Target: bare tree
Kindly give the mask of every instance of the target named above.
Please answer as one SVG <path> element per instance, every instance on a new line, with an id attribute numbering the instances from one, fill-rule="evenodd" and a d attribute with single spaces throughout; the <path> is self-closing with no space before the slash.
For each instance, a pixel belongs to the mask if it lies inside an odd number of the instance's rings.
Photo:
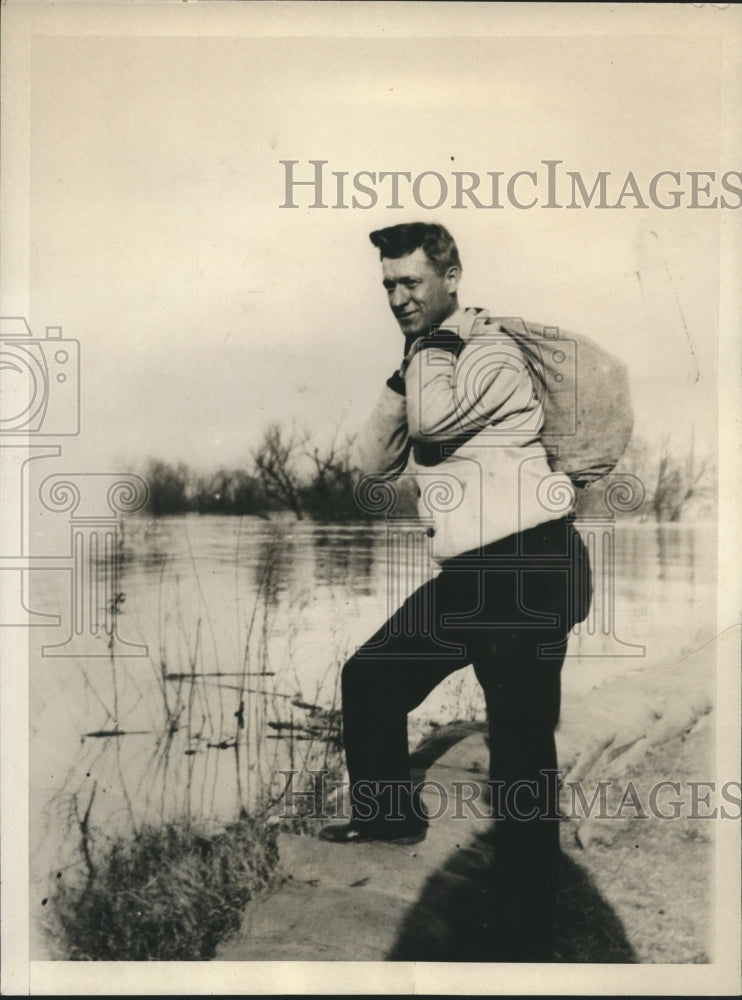
<path id="1" fill-rule="evenodd" d="M 325 521 L 345 521 L 358 519 L 361 515 L 354 498 L 355 471 L 351 463 L 350 454 L 353 438 L 347 438 L 343 443 L 338 443 L 336 435 L 323 453 L 316 445 L 311 450 L 305 450 L 306 457 L 312 462 L 315 471 L 303 494 L 309 511 L 313 517 Z"/>
<path id="2" fill-rule="evenodd" d="M 145 473 L 149 489 L 149 495 L 148 504 L 150 512 L 155 516 L 178 514 L 188 509 L 190 497 L 191 475 L 190 471 L 184 463 L 173 465 L 163 461 L 151 459 L 148 464 Z"/>
<path id="3" fill-rule="evenodd" d="M 293 511 L 299 521 L 303 518 L 303 514 L 301 498 L 302 486 L 300 475 L 297 469 L 297 457 L 304 444 L 304 440 L 298 440 L 294 431 L 287 437 L 279 425 L 273 424 L 265 431 L 262 441 L 253 454 L 253 459 L 257 476 L 269 498 Z"/>
<path id="4" fill-rule="evenodd" d="M 626 472 L 638 477 L 644 486 L 646 500 L 637 514 L 651 513 L 658 522 L 677 522 L 681 519 L 691 501 L 709 497 L 713 495 L 715 463 L 709 455 L 698 458 L 692 436 L 686 449 L 682 450 L 667 437 L 658 442 L 650 443 L 639 437 L 634 437 L 616 469 L 616 473 Z"/>
<path id="5" fill-rule="evenodd" d="M 667 442 L 663 442 L 661 453 L 658 459 L 656 481 L 652 496 L 651 505 L 657 521 L 676 522 L 680 520 L 684 509 L 692 499 L 709 495 L 709 480 L 712 469 L 712 463 L 707 457 L 697 460 L 692 449 L 685 459 L 675 457 L 668 452 Z"/>

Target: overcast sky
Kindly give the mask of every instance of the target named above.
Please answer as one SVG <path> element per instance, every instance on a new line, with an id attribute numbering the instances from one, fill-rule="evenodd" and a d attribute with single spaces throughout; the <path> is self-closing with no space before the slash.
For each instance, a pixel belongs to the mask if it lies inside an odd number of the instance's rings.
<path id="1" fill-rule="evenodd" d="M 687 205 L 688 170 L 733 170 L 720 145 L 722 52 L 717 37 L 705 34 L 581 34 L 574 7 L 571 31 L 552 38 L 533 31 L 523 4 L 521 32 L 497 36 L 501 7 L 475 4 L 462 20 L 462 37 L 422 37 L 429 13 L 457 30 L 457 5 L 412 5 L 407 24 L 421 18 L 420 35 L 377 26 L 364 37 L 285 37 L 251 37 L 247 8 L 224 34 L 148 35 L 146 12 L 136 5 L 137 32 L 123 19 L 34 38 L 30 48 L 29 174 L 30 178 L 28 313 L 37 336 L 52 323 L 82 343 L 82 435 L 66 447 L 69 460 L 95 468 L 117 463 L 134 470 L 150 455 L 202 467 L 245 462 L 265 426 L 274 419 L 308 429 L 321 439 L 356 428 L 400 358 L 401 337 L 387 306 L 369 230 L 396 222 L 423 219 L 447 224 L 459 242 L 464 268 L 460 301 L 590 334 L 630 363 L 639 431 L 654 439 L 666 432 L 712 440 L 715 428 L 720 211 L 660 208 L 612 210 L 477 209 L 419 209 L 405 188 L 404 209 L 387 209 L 384 187 L 378 208 L 312 210 L 302 188 L 297 209 L 284 209 L 284 159 L 298 160 L 297 175 L 309 177 L 308 159 L 328 160 L 327 171 L 436 171 L 440 173 L 536 170 L 545 178 L 544 159 L 563 160 L 561 170 L 580 171 L 589 188 L 598 170 L 611 171 L 614 193 L 632 170 L 643 188 L 661 170 L 679 171 Z M 4 313 L 26 311 L 20 290 L 17 307 L 5 297 Z M 667 19 L 685 17 L 673 6 Z"/>

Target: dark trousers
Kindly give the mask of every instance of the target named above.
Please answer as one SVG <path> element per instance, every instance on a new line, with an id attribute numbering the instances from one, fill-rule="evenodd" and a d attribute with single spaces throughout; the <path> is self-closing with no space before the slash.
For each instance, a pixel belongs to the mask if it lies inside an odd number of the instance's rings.
<path id="1" fill-rule="evenodd" d="M 587 553 L 570 518 L 545 523 L 445 562 L 439 575 L 414 592 L 373 637 L 345 664 L 342 676 L 344 738 L 354 822 L 403 828 L 420 826 L 419 811 L 411 787 L 406 716 L 450 673 L 471 663 L 485 695 L 489 723 L 490 777 L 496 812 L 492 893 L 501 900 L 491 919 L 494 940 L 507 961 L 539 960 L 548 949 L 559 849 L 554 731 L 560 711 L 560 676 L 569 629 L 588 614 L 591 590 Z"/>

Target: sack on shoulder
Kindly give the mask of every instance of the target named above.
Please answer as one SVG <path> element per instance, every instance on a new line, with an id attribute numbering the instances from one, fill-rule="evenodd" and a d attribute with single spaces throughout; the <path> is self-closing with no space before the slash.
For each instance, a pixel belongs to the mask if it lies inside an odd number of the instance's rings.
<path id="1" fill-rule="evenodd" d="M 474 335 L 504 332 L 516 341 L 530 369 L 535 389 L 544 408 L 544 422 L 541 436 L 552 470 L 566 473 L 578 486 L 586 486 L 610 472 L 624 453 L 633 430 L 633 413 L 626 365 L 586 336 L 528 322 L 518 318 L 487 317 L 475 323 Z"/>

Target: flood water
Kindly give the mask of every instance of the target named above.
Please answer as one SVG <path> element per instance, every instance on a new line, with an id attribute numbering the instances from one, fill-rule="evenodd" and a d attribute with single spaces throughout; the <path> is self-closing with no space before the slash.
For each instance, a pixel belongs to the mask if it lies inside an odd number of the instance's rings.
<path id="1" fill-rule="evenodd" d="M 179 814 L 211 822 L 234 818 L 237 810 L 285 787 L 280 769 L 322 766 L 337 734 L 338 670 L 354 647 L 368 638 L 397 603 L 433 569 L 427 563 L 400 583 L 390 583 L 387 525 L 322 526 L 305 521 L 186 516 L 155 521 L 127 518 L 119 574 L 115 581 L 117 637 L 110 650 L 104 628 L 81 638 L 84 655 L 54 656 L 70 633 L 75 583 L 70 572 L 37 572 L 32 593 L 34 610 L 62 615 L 59 626 L 32 629 L 31 696 L 32 871 L 40 884 L 49 872 L 74 863 L 80 818 L 90 804 L 91 822 L 106 832 Z M 714 634 L 716 541 L 712 526 L 620 522 L 607 535 L 582 524 L 580 530 L 591 545 L 597 585 L 593 615 L 572 637 L 564 670 L 564 694 L 602 684 L 620 672 L 644 668 L 689 652 Z M 411 717 L 411 741 L 427 721 L 483 717 L 483 704 L 471 667 L 450 676 Z"/>

